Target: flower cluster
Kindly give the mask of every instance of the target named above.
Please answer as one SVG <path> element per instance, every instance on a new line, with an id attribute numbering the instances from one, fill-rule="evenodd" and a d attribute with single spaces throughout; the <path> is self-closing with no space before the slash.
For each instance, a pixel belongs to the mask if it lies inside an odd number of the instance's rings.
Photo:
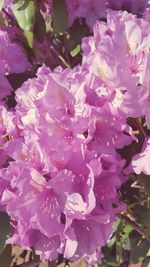
<path id="1" fill-rule="evenodd" d="M 13 39 L 13 29 L 10 33 L 10 28 L 8 27 L 1 27 L 0 32 L 0 61 L 1 65 L 0 72 L 1 88 L 0 89 L 0 102 L 5 97 L 10 94 L 13 89 L 12 88 L 6 77 L 8 74 L 13 73 L 19 73 L 24 72 L 30 68 L 30 65 L 25 54 L 25 52 L 21 46 L 16 42 Z"/>
<path id="2" fill-rule="evenodd" d="M 71 26 L 75 19 L 80 18 L 85 18 L 86 22 L 91 29 L 92 29 L 93 26 L 97 19 L 103 19 L 107 17 L 107 10 L 110 9 L 119 10 L 123 9 L 137 14 L 142 15 L 146 8 L 150 7 L 150 2 L 147 0 L 142 1 L 130 0 L 131 1 L 123 0 L 118 1 L 114 0 L 86 0 L 74 0 L 72 1 L 66 0 L 67 5 L 69 12 L 69 26 L 70 24 Z"/>
<path id="3" fill-rule="evenodd" d="M 88 262 L 92 263 L 101 259 L 101 247 L 107 243 L 112 234 L 112 226 L 118 213 L 126 208 L 120 201 L 120 196 L 118 190 L 123 182 L 127 179 L 126 175 L 129 170 L 133 171 L 137 174 L 141 173 L 150 174 L 149 162 L 150 138 L 146 137 L 141 153 L 134 156 L 130 167 L 126 169 L 127 163 L 121 156 L 119 151 L 138 139 L 127 122 L 128 118 L 144 118 L 148 129 L 150 128 L 149 105 L 150 81 L 149 75 L 150 53 L 150 18 L 148 8 L 141 19 L 126 11 L 107 11 L 107 21 L 96 21 L 93 30 L 93 36 L 84 38 L 82 42 L 83 59 L 81 64 L 72 69 L 59 67 L 52 70 L 44 65 L 38 68 L 35 78 L 27 79 L 15 93 L 16 107 L 10 111 L 1 105 L 0 110 L 0 154 L 0 208 L 10 216 L 13 227 L 13 233 L 6 243 L 17 244 L 26 249 L 33 248 L 42 260 L 56 260 L 60 254 L 70 260 L 75 260 L 83 256 Z M 7 74 L 23 72 L 31 67 L 21 46 L 10 38 L 11 33 L 5 28 L 0 30 L 0 59 L 3 67 L 1 71 L 1 93 L 2 99 L 10 93 L 11 89 L 4 90 Z M 121 9 L 123 4 L 134 12 L 141 14 L 148 6 L 148 1 L 144 1 L 143 6 L 135 6 L 135 1 L 131 1 L 131 6 L 127 6 L 127 1 L 119 1 L 118 6 L 116 1 L 100 1 L 88 1 L 68 1 L 69 19 L 70 26 L 77 17 L 85 17 L 90 28 L 98 17 L 106 17 L 106 8 Z M 73 13 L 74 19 L 69 15 Z"/>
<path id="4" fill-rule="evenodd" d="M 111 103 L 110 98 L 114 98 L 112 92 L 106 92 L 103 96 L 104 86 L 100 81 L 96 81 L 91 73 L 86 72 L 88 84 L 84 82 L 81 69 L 71 70 L 63 70 L 59 68 L 52 72 L 44 66 L 38 70 L 37 77 L 26 81 L 16 93 L 17 105 L 13 114 L 7 114 L 8 123 L 16 125 L 14 129 L 10 126 L 3 135 L 3 140 L 7 135 L 12 137 L 3 144 L 4 150 L 12 161 L 7 168 L 3 168 L 1 172 L 2 182 L 1 205 L 6 205 L 6 211 L 13 221 L 15 232 L 8 242 L 18 244 L 25 248 L 34 247 L 36 251 L 40 255 L 42 260 L 46 259 L 55 260 L 61 253 L 65 257 L 72 260 L 77 259 L 81 256 L 91 256 L 105 244 L 112 234 L 112 224 L 115 219 L 115 214 L 123 208 L 118 201 L 117 189 L 125 178 L 122 171 L 124 162 L 116 151 L 117 146 L 122 146 L 131 141 L 125 135 L 128 131 L 123 117 L 119 115 Z M 92 82 L 98 94 L 90 98 L 92 89 L 91 84 Z"/>
<path id="5" fill-rule="evenodd" d="M 82 47 L 84 52 L 83 61 L 86 67 L 89 69 L 105 83 L 115 89 L 116 92 L 115 103 L 126 118 L 145 118 L 145 122 L 148 129 L 150 129 L 149 105 L 150 85 L 149 73 L 150 51 L 149 39 L 150 37 L 150 17 L 149 10 L 143 15 L 143 18 L 137 19 L 137 16 L 126 12 L 115 12 L 109 11 L 107 18 L 107 24 L 102 22 L 97 22 L 94 27 L 94 37 L 86 38 L 83 41 Z M 149 145 L 150 139 L 146 136 L 142 151 L 133 158 L 132 165 L 133 171 L 137 174 L 144 173 L 148 176 L 150 174 L 149 163 Z"/>

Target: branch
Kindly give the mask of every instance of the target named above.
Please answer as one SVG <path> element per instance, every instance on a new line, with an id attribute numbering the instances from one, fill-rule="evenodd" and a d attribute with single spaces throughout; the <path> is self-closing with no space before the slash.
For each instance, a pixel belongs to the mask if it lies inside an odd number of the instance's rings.
<path id="1" fill-rule="evenodd" d="M 50 48 L 53 52 L 54 50 L 54 52 L 60 60 L 65 66 L 65 67 L 69 68 L 70 67 L 68 63 L 66 61 L 58 52 L 53 45 L 50 45 Z"/>
<path id="2" fill-rule="evenodd" d="M 118 214 L 117 217 L 122 220 L 125 221 L 126 224 L 128 224 L 136 231 L 142 236 L 149 241 L 150 241 L 150 236 L 148 236 L 146 235 L 144 230 L 131 219 L 129 217 L 122 214 Z"/>
<path id="3" fill-rule="evenodd" d="M 143 127 L 138 118 L 134 118 L 133 121 L 137 129 L 138 131 L 139 129 L 140 134 L 142 134 L 145 138 L 146 134 Z"/>

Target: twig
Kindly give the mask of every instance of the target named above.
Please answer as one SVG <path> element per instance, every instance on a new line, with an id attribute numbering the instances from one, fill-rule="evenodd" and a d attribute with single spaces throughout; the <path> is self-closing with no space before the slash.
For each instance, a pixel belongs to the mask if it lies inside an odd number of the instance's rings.
<path id="1" fill-rule="evenodd" d="M 57 56 L 68 69 L 70 67 L 68 63 L 66 61 L 58 52 L 53 45 L 50 45 L 51 51 L 52 49 Z"/>
<path id="2" fill-rule="evenodd" d="M 4 13 L 11 21 L 15 21 L 14 17 L 8 13 L 5 9 L 6 8 L 2 8 L 2 12 L 4 12 Z"/>
<path id="3" fill-rule="evenodd" d="M 134 118 L 136 119 L 133 119 L 133 123 L 134 122 L 136 127 L 139 131 L 145 138 L 146 134 L 143 128 L 143 127 L 140 122 L 138 118 Z"/>
<path id="4" fill-rule="evenodd" d="M 118 214 L 117 217 L 120 219 L 126 221 L 124 222 L 128 224 L 136 231 L 146 239 L 149 241 L 150 241 L 150 236 L 148 236 L 146 235 L 144 230 L 131 219 L 128 217 L 122 214 Z"/>

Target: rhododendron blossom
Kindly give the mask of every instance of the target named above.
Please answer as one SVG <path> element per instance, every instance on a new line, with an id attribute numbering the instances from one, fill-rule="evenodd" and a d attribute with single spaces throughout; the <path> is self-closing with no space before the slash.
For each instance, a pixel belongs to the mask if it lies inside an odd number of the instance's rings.
<path id="1" fill-rule="evenodd" d="M 24 83 L 23 86 L 16 91 L 16 97 L 17 105 L 14 112 L 13 121 L 18 127 L 11 133 L 12 138 L 4 144 L 4 150 L 13 161 L 9 165 L 3 174 L 4 188 L 1 198 L 1 204 L 6 205 L 6 210 L 12 219 L 15 225 L 15 231 L 9 242 L 17 243 L 26 248 L 33 246 L 40 255 L 42 260 L 46 259 L 55 260 L 59 253 L 72 260 L 77 259 L 81 256 L 87 257 L 95 253 L 96 249 L 104 245 L 111 236 L 112 228 L 112 224 L 116 218 L 113 216 L 123 208 L 118 201 L 117 190 L 124 179 L 122 170 L 124 162 L 117 153 L 115 149 L 119 140 L 125 136 L 122 132 L 122 129 L 126 130 L 123 119 L 109 107 L 109 98 L 104 100 L 103 105 L 88 103 L 88 92 L 84 83 L 77 95 L 78 85 L 78 80 L 74 78 L 71 79 L 71 72 L 66 72 L 60 69 L 53 72 L 48 71 L 47 67 L 42 67 L 37 74 L 37 78 L 31 79 Z M 43 242 L 43 246 L 47 246 L 47 241 L 51 245 L 56 246 L 55 253 L 50 248 L 49 252 L 40 248 L 39 242 Z M 35 231 L 41 236 L 41 241 L 33 240 L 32 236 Z M 59 76 L 66 77 L 62 86 L 59 81 Z M 81 242 L 80 237 L 82 231 L 84 231 L 83 243 Z M 22 231 L 26 233 L 25 240 L 22 235 Z M 85 243 L 90 244 L 86 248 Z M 114 204 L 117 208 L 112 208 Z M 76 76 L 74 72 L 72 77 Z M 28 241 L 26 241 L 29 234 Z"/>
<path id="2" fill-rule="evenodd" d="M 95 24 L 94 29 L 94 38 L 85 38 L 82 46 L 85 53 L 85 59 L 83 59 L 85 63 L 97 77 L 103 81 L 103 83 L 115 88 L 116 92 L 115 102 L 122 111 L 125 112 L 127 117 L 138 117 L 146 115 L 148 126 L 149 124 L 149 119 L 148 115 L 149 107 L 149 88 L 148 75 L 147 71 L 149 66 L 149 33 L 148 29 L 150 25 L 148 21 L 143 19 L 137 19 L 137 17 L 126 12 L 115 12 L 109 11 L 107 21 L 107 23 L 101 22 Z M 122 33 L 121 37 L 118 36 Z"/>
<path id="3" fill-rule="evenodd" d="M 142 149 L 141 153 L 140 153 L 135 156 L 134 157 L 132 161 L 132 166 L 136 174 L 145 173 L 143 174 L 149 175 L 150 173 L 149 161 L 150 155 L 150 140 L 148 139 L 146 139 Z"/>
<path id="4" fill-rule="evenodd" d="M 18 245 L 25 249 L 33 249 L 42 261 L 47 260 L 51 261 L 56 260 L 61 256 L 70 261 L 78 260 L 81 256 L 91 265 L 103 258 L 102 247 L 108 243 L 113 233 L 113 225 L 118 214 L 126 210 L 126 206 L 121 200 L 120 188 L 127 180 L 130 173 L 150 175 L 149 159 L 150 155 L 150 141 L 149 137 L 150 123 L 149 107 L 150 95 L 150 18 L 149 1 L 128 1 L 66 0 L 66 4 L 68 15 L 68 27 L 73 27 L 74 20 L 79 19 L 80 26 L 86 23 L 93 34 L 82 39 L 82 53 L 70 56 L 70 47 L 62 48 L 62 54 L 57 51 L 71 37 L 71 30 L 59 35 L 54 29 L 48 32 L 45 25 L 45 39 L 40 43 L 38 39 L 28 46 L 28 42 L 16 26 L 12 27 L 12 33 L 8 26 L 1 26 L 0 30 L 1 94 L 0 118 L 0 210 L 9 214 L 12 227 L 12 231 L 7 240 L 7 244 Z M 48 0 L 43 2 L 37 1 L 37 9 L 41 14 L 43 21 L 46 12 L 53 16 L 53 1 Z M 27 73 L 28 69 L 33 71 L 32 75 L 23 76 L 19 86 L 11 86 L 8 80 L 10 74 Z M 56 53 L 62 65 L 55 68 L 51 60 L 51 52 L 47 53 L 47 49 Z M 12 7 L 12 1 L 4 1 L 3 12 Z M 12 93 L 13 105 L 6 103 L 6 97 Z M 34 38 L 36 25 L 32 25 L 29 31 L 24 30 L 24 35 L 32 29 Z M 82 57 L 81 64 L 74 64 L 73 59 Z M 19 31 L 22 43 L 17 42 L 16 37 Z M 63 65 L 69 66 L 63 69 Z"/>
<path id="5" fill-rule="evenodd" d="M 13 89 L 5 76 L 8 74 L 13 73 L 19 73 L 24 72 L 30 68 L 30 65 L 24 52 L 21 46 L 11 40 L 11 36 L 9 36 L 9 28 L 5 27 L 0 29 L 0 61 L 1 65 L 0 76 L 1 81 L 0 96 L 0 100 L 3 100 L 3 98 L 10 94 Z"/>
<path id="6" fill-rule="evenodd" d="M 142 15 L 146 8 L 150 7 L 150 2 L 147 0 L 142 1 L 130 0 L 131 1 L 123 0 L 118 1 L 114 0 L 75 0 L 69 1 L 71 0 L 66 0 L 69 16 L 69 25 L 73 25 L 72 24 L 76 18 L 85 18 L 86 22 L 91 29 L 98 18 L 99 19 L 106 18 L 108 9 L 120 10 L 123 9 L 137 14 Z"/>

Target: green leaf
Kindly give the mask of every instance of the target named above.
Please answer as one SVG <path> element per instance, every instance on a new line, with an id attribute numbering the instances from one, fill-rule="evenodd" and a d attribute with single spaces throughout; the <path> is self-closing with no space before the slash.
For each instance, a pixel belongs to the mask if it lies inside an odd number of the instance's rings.
<path id="1" fill-rule="evenodd" d="M 112 262 L 108 261 L 108 266 L 111 267 L 119 267 L 120 265 L 120 263 L 114 262 Z"/>
<path id="2" fill-rule="evenodd" d="M 32 48 L 33 46 L 33 32 L 29 31 L 25 31 L 24 33 L 27 39 L 29 47 Z"/>
<path id="3" fill-rule="evenodd" d="M 134 230 L 129 234 L 130 241 L 131 247 L 131 248 L 135 248 L 137 246 L 141 239 L 141 235 L 137 232 Z"/>
<path id="4" fill-rule="evenodd" d="M 150 256 L 150 249 L 149 249 L 146 256 Z"/>
<path id="5" fill-rule="evenodd" d="M 11 245 L 7 245 L 4 250 L 2 254 L 0 254 L 0 266 L 5 267 L 10 267 L 12 259 L 11 258 L 11 253 L 12 249 Z"/>
<path id="6" fill-rule="evenodd" d="M 53 0 L 53 24 L 54 30 L 57 34 L 64 33 L 66 30 L 68 26 L 68 16 L 66 4 L 65 0 Z"/>
<path id="7" fill-rule="evenodd" d="M 123 249 L 128 250 L 132 249 L 131 248 L 131 241 L 129 237 L 128 236 L 125 238 L 121 238 L 122 244 Z"/>
<path id="8" fill-rule="evenodd" d="M 45 21 L 42 15 L 39 11 L 37 11 L 36 16 L 36 21 L 34 27 L 34 33 L 37 39 L 41 42 L 43 42 L 44 39 L 46 34 L 46 26 Z"/>
<path id="9" fill-rule="evenodd" d="M 52 31 L 52 17 L 50 16 L 48 17 L 47 17 L 45 21 L 46 27 L 46 33 Z"/>
<path id="10" fill-rule="evenodd" d="M 117 262 L 120 262 L 121 263 L 123 252 L 122 244 L 119 242 L 117 242 L 116 245 L 116 253 L 117 251 L 116 258 Z"/>
<path id="11" fill-rule="evenodd" d="M 80 45 L 77 45 L 70 53 L 72 57 L 75 57 L 80 51 Z"/>
<path id="12" fill-rule="evenodd" d="M 81 45 L 82 39 L 84 37 L 88 35 L 89 33 L 89 29 L 87 25 L 79 25 L 81 24 L 77 21 L 72 25 L 74 26 L 70 29 L 69 34 L 70 34 L 70 38 L 69 43 L 67 39 L 66 41 L 66 47 L 67 47 L 69 51 L 71 51 L 75 48 L 76 48 L 77 45 Z"/>
<path id="13" fill-rule="evenodd" d="M 3 7 L 3 0 L 0 0 L 0 13 Z"/>
<path id="14" fill-rule="evenodd" d="M 116 236 L 114 235 L 110 240 L 108 244 L 107 243 L 108 247 L 110 247 L 111 248 L 114 244 L 116 241 Z"/>
<path id="15" fill-rule="evenodd" d="M 111 266 L 118 267 L 120 266 L 120 262 L 119 264 L 114 257 L 110 255 L 109 256 L 108 260 L 107 258 L 105 258 L 105 262 L 109 265 L 105 265 L 111 267 L 113 267 Z"/>
<path id="16" fill-rule="evenodd" d="M 126 225 L 123 230 L 124 233 L 128 234 L 132 232 L 133 229 L 134 228 L 129 225 Z"/>
<path id="17" fill-rule="evenodd" d="M 144 240 L 141 242 L 131 250 L 130 258 L 130 262 L 133 263 L 137 263 L 142 262 L 142 261 L 146 256 L 149 250 L 150 246 L 150 242 L 148 240 Z"/>
<path id="18" fill-rule="evenodd" d="M 148 211 L 143 212 L 145 211 L 142 212 L 141 217 L 141 221 L 142 225 L 148 227 L 149 229 L 150 225 L 150 210 L 146 210 Z"/>
<path id="19" fill-rule="evenodd" d="M 1 26 L 5 25 L 6 27 L 6 23 L 7 23 L 1 13 L 0 16 L 0 26 Z"/>
<path id="20" fill-rule="evenodd" d="M 98 266 L 101 267 L 109 267 L 107 263 L 103 262 Z"/>
<path id="21" fill-rule="evenodd" d="M 9 216 L 5 213 L 0 213 L 0 253 L 4 250 L 7 238 L 11 231 L 10 220 Z"/>
<path id="22" fill-rule="evenodd" d="M 119 229 L 120 232 L 120 226 L 122 223 L 120 219 L 117 219 L 113 224 L 113 232 L 117 231 Z"/>
<path id="23" fill-rule="evenodd" d="M 13 5 L 13 12 L 16 19 L 19 25 L 22 29 L 22 30 L 27 31 L 32 31 L 33 28 L 35 23 L 35 5 L 34 0 L 14 0 Z"/>

